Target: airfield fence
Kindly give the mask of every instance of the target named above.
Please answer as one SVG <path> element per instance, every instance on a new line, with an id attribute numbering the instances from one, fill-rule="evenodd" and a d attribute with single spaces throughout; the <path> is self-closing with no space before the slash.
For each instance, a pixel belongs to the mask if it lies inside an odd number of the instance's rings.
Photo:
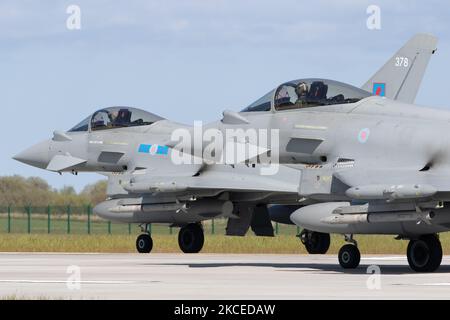
<path id="1" fill-rule="evenodd" d="M 78 206 L 56 206 L 52 205 L 42 206 L 37 206 L 28 205 L 24 206 L 0 206 L 0 233 L 23 233 L 34 234 L 38 233 L 57 234 L 137 234 L 141 232 L 138 224 L 114 223 L 105 220 L 93 214 L 92 205 Z M 204 221 L 203 226 L 206 234 L 225 234 L 227 220 L 223 218 Z M 299 234 L 299 228 L 295 226 L 273 223 L 274 230 L 275 234 Z M 166 225 L 155 224 L 150 226 L 150 232 L 154 234 L 176 234 L 177 230 Z"/>

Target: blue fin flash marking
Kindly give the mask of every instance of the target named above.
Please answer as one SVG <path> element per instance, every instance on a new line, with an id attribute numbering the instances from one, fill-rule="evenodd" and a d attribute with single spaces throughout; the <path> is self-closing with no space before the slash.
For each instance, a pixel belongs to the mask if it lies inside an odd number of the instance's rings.
<path id="1" fill-rule="evenodd" d="M 149 153 L 150 151 L 151 145 L 143 144 L 142 143 L 139 147 L 138 152 L 143 153 Z"/>
<path id="2" fill-rule="evenodd" d="M 151 152 L 152 148 L 152 145 L 150 144 L 140 144 L 138 150 L 139 153 L 146 153 L 154 155 L 154 154 L 161 155 L 167 155 L 169 150 L 169 147 L 167 146 L 158 145 L 154 145 L 153 150 L 157 149 L 156 150 L 156 151 Z"/>

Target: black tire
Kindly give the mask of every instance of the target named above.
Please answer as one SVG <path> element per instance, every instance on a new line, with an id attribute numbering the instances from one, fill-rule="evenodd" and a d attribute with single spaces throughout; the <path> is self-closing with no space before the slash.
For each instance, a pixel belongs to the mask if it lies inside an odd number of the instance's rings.
<path id="1" fill-rule="evenodd" d="M 360 252 L 357 246 L 350 244 L 345 244 L 339 251 L 338 257 L 340 265 L 344 268 L 347 269 L 352 269 L 357 268 L 360 262 Z"/>
<path id="2" fill-rule="evenodd" d="M 204 242 L 204 233 L 202 228 L 200 224 L 193 223 L 181 228 L 178 235 L 178 241 L 180 249 L 185 253 L 196 253 L 200 252 L 203 246 Z"/>
<path id="3" fill-rule="evenodd" d="M 417 272 L 432 272 L 439 268 L 442 260 L 442 247 L 440 242 L 437 236 L 433 234 L 421 236 L 417 239 L 410 240 L 408 245 L 407 252 L 407 257 L 409 265 L 411 269 Z"/>
<path id="4" fill-rule="evenodd" d="M 330 235 L 326 233 L 315 232 L 304 229 L 300 234 L 300 238 L 306 249 L 309 254 L 325 254 L 328 250 L 330 246 Z"/>
<path id="5" fill-rule="evenodd" d="M 153 242 L 151 236 L 148 234 L 142 234 L 138 236 L 136 242 L 136 248 L 139 253 L 150 253 L 152 249 L 153 245 Z"/>

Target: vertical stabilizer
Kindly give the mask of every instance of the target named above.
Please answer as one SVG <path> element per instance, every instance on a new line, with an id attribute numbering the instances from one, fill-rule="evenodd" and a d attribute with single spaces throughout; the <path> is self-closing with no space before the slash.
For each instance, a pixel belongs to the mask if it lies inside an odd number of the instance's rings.
<path id="1" fill-rule="evenodd" d="M 398 100 L 409 103 L 414 103 L 420 84 L 422 80 L 431 55 L 435 53 L 438 40 L 435 36 L 426 34 L 418 34 L 413 37 L 398 51 L 389 59 L 381 69 L 376 72 L 374 76 L 365 83 L 361 88 L 365 90 L 377 95 L 385 96 L 391 99 Z"/>

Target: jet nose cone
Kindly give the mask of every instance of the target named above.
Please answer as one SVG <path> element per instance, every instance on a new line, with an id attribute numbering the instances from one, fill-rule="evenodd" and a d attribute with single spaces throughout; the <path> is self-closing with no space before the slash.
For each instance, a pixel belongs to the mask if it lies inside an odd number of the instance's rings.
<path id="1" fill-rule="evenodd" d="M 46 141 L 39 143 L 28 148 L 14 156 L 13 159 L 32 166 L 45 169 L 50 161 L 49 158 L 50 141 L 46 139 Z"/>

